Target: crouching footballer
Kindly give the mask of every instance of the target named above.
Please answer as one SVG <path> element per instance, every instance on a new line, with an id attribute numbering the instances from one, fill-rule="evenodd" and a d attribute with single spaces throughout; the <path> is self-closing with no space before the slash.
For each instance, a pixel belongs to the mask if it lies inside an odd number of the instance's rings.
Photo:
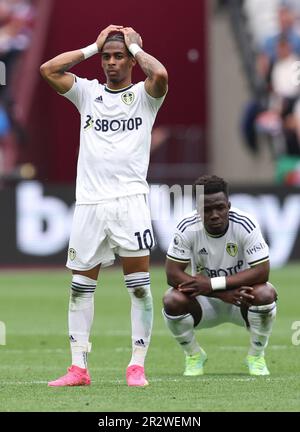
<path id="1" fill-rule="evenodd" d="M 170 286 L 163 299 L 163 315 L 167 326 L 185 353 L 185 365 L 184 376 L 195 376 L 203 374 L 207 355 L 196 339 L 194 331 L 213 327 L 227 322 L 242 326 L 249 330 L 250 344 L 246 362 L 250 375 L 258 376 L 270 374 L 265 360 L 265 350 L 267 346 L 276 314 L 276 304 L 277 294 L 269 280 L 269 250 L 257 222 L 251 215 L 231 206 L 228 196 L 228 185 L 223 179 L 216 176 L 202 176 L 195 182 L 194 187 L 200 186 L 204 187 L 204 198 L 197 202 L 197 210 L 183 218 L 177 226 L 168 250 L 166 264 L 167 281 Z M 185 271 L 191 263 L 191 275 Z"/>

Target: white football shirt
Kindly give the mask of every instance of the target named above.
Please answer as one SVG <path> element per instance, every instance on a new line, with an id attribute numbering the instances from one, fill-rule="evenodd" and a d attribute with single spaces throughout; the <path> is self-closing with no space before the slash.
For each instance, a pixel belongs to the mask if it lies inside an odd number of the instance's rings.
<path id="1" fill-rule="evenodd" d="M 77 108 L 81 116 L 80 145 L 77 167 L 76 194 L 76 204 L 83 204 L 96 203 L 106 199 L 114 198 L 142 193 L 148 193 L 149 189 L 146 179 L 149 162 L 152 127 L 157 113 L 165 97 L 153 98 L 146 92 L 143 81 L 120 90 L 112 90 L 101 84 L 96 80 L 83 79 L 74 75 L 74 83 L 71 89 L 62 95 L 72 101 Z"/>
<path id="2" fill-rule="evenodd" d="M 227 231 L 223 235 L 217 236 L 213 236 L 207 233 L 199 215 L 195 210 L 180 221 L 174 234 L 167 253 L 169 259 L 184 263 L 191 262 L 192 274 L 201 273 L 209 277 L 229 276 L 256 265 L 269 260 L 269 249 L 263 237 L 257 221 L 250 215 L 236 208 L 231 208 L 229 212 L 229 223 Z"/>

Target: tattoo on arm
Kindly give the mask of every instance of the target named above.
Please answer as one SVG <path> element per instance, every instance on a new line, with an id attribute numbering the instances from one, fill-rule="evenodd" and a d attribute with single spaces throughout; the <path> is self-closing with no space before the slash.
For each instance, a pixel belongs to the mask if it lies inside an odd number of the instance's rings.
<path id="1" fill-rule="evenodd" d="M 67 71 L 77 64 L 79 62 L 77 61 L 72 61 L 74 62 L 69 62 L 61 65 L 59 72 L 63 73 Z"/>
<path id="2" fill-rule="evenodd" d="M 159 70 L 164 69 L 164 67 L 157 59 L 150 55 L 144 52 L 139 52 L 136 58 L 139 64 L 143 71 L 151 81 L 155 72 Z"/>
<path id="3" fill-rule="evenodd" d="M 84 57 L 81 51 L 77 50 L 79 51 L 74 52 L 70 52 L 62 54 L 56 57 L 50 61 L 50 66 L 52 66 L 52 70 L 57 73 L 62 74 L 66 72 L 72 68 L 74 66 L 84 60 Z"/>

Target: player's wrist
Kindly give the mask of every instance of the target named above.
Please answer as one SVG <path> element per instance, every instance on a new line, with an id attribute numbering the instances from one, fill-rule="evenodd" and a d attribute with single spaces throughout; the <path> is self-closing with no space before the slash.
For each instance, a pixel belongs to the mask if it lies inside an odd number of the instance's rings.
<path id="1" fill-rule="evenodd" d="M 143 49 L 136 43 L 131 43 L 128 47 L 128 49 L 133 56 L 135 57 L 137 53 L 143 51 Z"/>
<path id="2" fill-rule="evenodd" d="M 220 276 L 222 277 L 215 277 L 210 279 L 211 285 L 211 287 L 212 291 L 219 290 L 225 290 L 226 288 L 226 277 L 224 276 Z"/>
<path id="3" fill-rule="evenodd" d="M 84 59 L 86 59 L 98 53 L 99 51 L 97 43 L 96 42 L 88 46 L 81 49 L 82 52 L 84 56 Z"/>

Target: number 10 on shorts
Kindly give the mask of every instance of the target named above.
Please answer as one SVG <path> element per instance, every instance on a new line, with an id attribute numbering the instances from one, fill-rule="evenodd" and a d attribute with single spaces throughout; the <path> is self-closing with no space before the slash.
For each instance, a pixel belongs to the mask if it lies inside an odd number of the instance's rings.
<path id="1" fill-rule="evenodd" d="M 134 234 L 137 238 L 139 249 L 151 249 L 154 243 L 154 242 L 151 230 L 150 229 L 146 229 L 141 235 L 141 232 L 135 232 Z"/>

